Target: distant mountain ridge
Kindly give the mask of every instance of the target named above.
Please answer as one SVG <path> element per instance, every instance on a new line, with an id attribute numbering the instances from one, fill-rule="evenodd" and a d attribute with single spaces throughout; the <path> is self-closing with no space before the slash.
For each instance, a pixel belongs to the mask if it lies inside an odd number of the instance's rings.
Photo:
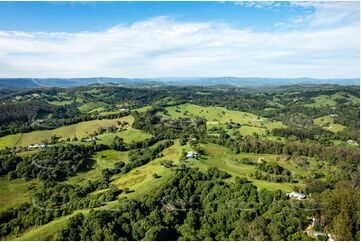
<path id="1" fill-rule="evenodd" d="M 251 77 L 247 78 L 233 77 L 172 77 L 150 78 L 120 78 L 98 77 L 92 77 L 88 78 L 0 78 L 0 88 L 25 88 L 48 87 L 66 87 L 85 86 L 97 84 L 108 84 L 124 86 L 140 86 L 144 85 L 149 86 L 153 85 L 162 86 L 218 86 L 253 87 L 265 87 L 293 85 L 327 84 L 348 85 L 359 85 L 360 78 L 338 79 L 326 79 L 304 78 L 271 78 Z"/>

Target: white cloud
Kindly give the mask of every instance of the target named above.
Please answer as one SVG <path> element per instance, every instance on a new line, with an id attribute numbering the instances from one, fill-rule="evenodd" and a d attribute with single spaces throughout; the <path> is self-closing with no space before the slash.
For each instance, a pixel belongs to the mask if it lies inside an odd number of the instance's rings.
<path id="1" fill-rule="evenodd" d="M 59 33 L 33 32 L 0 31 L 0 59 L 1 77 L 17 77 L 21 76 L 36 77 L 75 77 L 98 76 L 130 77 L 189 76 L 254 76 L 277 77 L 294 77 L 305 76 L 325 78 L 334 77 L 359 77 L 359 23 L 327 29 L 312 29 L 283 32 L 257 32 L 247 29 L 240 29 L 221 24 L 207 22 L 203 23 L 190 22 L 186 23 L 175 22 L 165 17 L 158 17 L 149 20 L 135 23 L 129 26 L 119 25 L 102 32 Z"/>
<path id="2" fill-rule="evenodd" d="M 267 1 L 267 0 L 265 1 L 235 1 L 235 4 L 246 7 L 254 7 L 260 9 L 271 9 L 276 7 L 280 7 L 282 5 L 281 2 L 271 1 Z"/>
<path id="3" fill-rule="evenodd" d="M 358 2 L 338 2 L 340 1 L 315 2 L 307 1 L 309 2 L 296 1 L 291 2 L 291 6 L 296 6 L 304 8 L 313 10 L 313 12 L 309 14 L 302 16 L 298 16 L 294 19 L 294 23 L 300 24 L 301 23 L 307 24 L 310 28 L 322 27 L 326 27 L 338 25 L 343 25 L 357 22 L 359 21 L 360 3 Z"/>

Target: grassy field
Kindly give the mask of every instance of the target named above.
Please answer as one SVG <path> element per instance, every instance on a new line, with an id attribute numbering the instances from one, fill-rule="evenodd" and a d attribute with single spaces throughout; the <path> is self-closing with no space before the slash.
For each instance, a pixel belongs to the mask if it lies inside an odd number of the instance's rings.
<path id="1" fill-rule="evenodd" d="M 93 155 L 91 159 L 89 159 L 87 165 L 90 166 L 86 168 L 85 167 L 83 171 L 79 171 L 75 176 L 68 178 L 67 182 L 74 184 L 84 183 L 88 181 L 94 181 L 100 178 L 102 174 L 102 170 L 109 168 L 114 168 L 115 163 L 122 161 L 126 163 L 129 162 L 128 152 L 123 152 L 112 150 L 102 150 L 104 151 L 97 152 Z"/>
<path id="2" fill-rule="evenodd" d="M 121 161 L 125 162 L 125 163 L 129 162 L 128 152 L 126 151 L 119 151 L 108 149 L 110 150 L 105 150 L 97 152 L 93 155 L 93 159 L 96 160 L 99 165 L 105 168 L 113 168 L 115 163 Z"/>
<path id="3" fill-rule="evenodd" d="M 336 104 L 336 99 L 344 98 L 348 100 L 350 102 L 354 104 L 360 103 L 359 102 L 359 98 L 357 97 L 344 92 L 339 92 L 329 96 L 325 95 L 321 95 L 314 98 L 312 98 L 314 102 L 309 104 L 304 105 L 306 106 L 309 107 L 315 107 L 330 106 L 335 106 Z"/>
<path id="4" fill-rule="evenodd" d="M 19 132 L 18 134 L 8 135 L 0 138 L 0 149 L 2 149 L 6 147 L 10 148 L 14 147 L 17 142 L 18 142 L 22 135 Z"/>
<path id="5" fill-rule="evenodd" d="M 89 112 L 102 111 L 106 105 L 105 103 L 97 102 L 89 102 L 85 104 L 84 104 L 77 108 L 80 110 L 80 111 L 84 113 Z"/>
<path id="6" fill-rule="evenodd" d="M 22 179 L 15 179 L 17 180 L 8 181 L 6 177 L 0 177 L 0 211 L 2 210 L 6 210 L 7 208 L 16 207 L 23 203 L 31 201 L 32 187 L 35 187 L 39 184 L 35 181 L 33 181 L 29 182 Z"/>
<path id="7" fill-rule="evenodd" d="M 152 106 L 143 106 L 145 107 L 138 108 L 133 111 L 141 112 L 144 112 L 152 108 L 150 107 Z"/>
<path id="8" fill-rule="evenodd" d="M 9 135 L 0 138 L 0 149 L 7 147 L 20 146 L 26 146 L 37 143 L 43 143 L 44 139 L 50 141 L 50 138 L 54 135 L 62 137 L 60 140 L 64 140 L 67 138 L 71 138 L 76 137 L 79 139 L 86 137 L 96 131 L 101 127 L 118 126 L 117 123 L 119 121 L 126 121 L 131 124 L 133 121 L 133 116 L 127 116 L 122 118 L 114 119 L 93 120 L 66 126 L 51 130 L 35 131 L 23 134 L 19 140 L 20 134 Z M 16 143 L 19 138 L 18 144 Z"/>
<path id="9" fill-rule="evenodd" d="M 142 141 L 148 138 L 152 137 L 153 136 L 140 130 L 134 129 L 130 127 L 129 127 L 125 130 L 114 133 L 107 133 L 97 136 L 99 145 L 100 144 L 111 144 L 111 143 L 116 135 L 124 139 L 124 142 L 129 143 L 133 142 L 134 141 Z"/>
<path id="10" fill-rule="evenodd" d="M 241 125 L 239 130 L 242 135 L 251 135 L 254 133 L 261 135 L 265 135 L 267 129 L 271 130 L 275 128 L 281 128 L 286 126 L 280 122 L 272 121 L 266 118 L 255 115 L 250 113 L 230 110 L 220 107 L 204 107 L 196 105 L 190 104 L 183 104 L 176 106 L 171 106 L 166 108 L 167 112 L 164 116 L 169 116 L 173 118 L 181 118 L 188 117 L 190 118 L 198 116 L 205 118 L 208 121 L 207 124 L 208 127 L 223 125 L 227 122 L 232 121 Z"/>
<path id="11" fill-rule="evenodd" d="M 342 131 L 345 127 L 344 125 L 338 124 L 334 122 L 334 118 L 329 115 L 325 115 L 327 116 L 324 116 L 314 119 L 314 124 L 322 127 L 323 128 L 336 133 L 337 132 Z"/>
<path id="12" fill-rule="evenodd" d="M 68 105 L 74 102 L 71 100 L 64 100 L 60 101 L 56 100 L 54 101 L 50 101 L 47 103 L 54 105 L 62 106 L 63 105 Z"/>

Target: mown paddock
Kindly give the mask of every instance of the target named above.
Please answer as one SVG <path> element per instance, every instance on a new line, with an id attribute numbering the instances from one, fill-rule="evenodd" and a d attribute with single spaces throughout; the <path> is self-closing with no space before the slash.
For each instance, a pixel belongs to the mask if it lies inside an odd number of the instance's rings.
<path id="1" fill-rule="evenodd" d="M 120 136 L 118 137 L 123 138 L 124 142 L 129 143 L 136 141 L 142 141 L 152 137 L 153 136 L 143 131 L 129 127 L 125 130 L 119 131 L 115 133 L 107 133 L 97 136 L 98 141 L 96 141 L 100 144 L 106 144 L 110 145 L 113 140 L 115 136 Z"/>

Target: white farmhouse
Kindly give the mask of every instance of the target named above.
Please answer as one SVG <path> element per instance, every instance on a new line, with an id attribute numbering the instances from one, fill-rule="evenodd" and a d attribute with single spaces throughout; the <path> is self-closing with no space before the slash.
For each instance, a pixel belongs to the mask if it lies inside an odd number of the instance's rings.
<path id="1" fill-rule="evenodd" d="M 192 158 L 196 157 L 197 153 L 192 151 L 191 151 L 187 153 L 186 156 L 188 158 Z"/>
<path id="2" fill-rule="evenodd" d="M 31 144 L 33 145 L 29 145 L 28 148 L 28 149 L 39 148 L 44 148 L 47 146 L 44 144 Z"/>
<path id="3" fill-rule="evenodd" d="M 290 198 L 295 198 L 299 200 L 301 200 L 305 198 L 306 196 L 304 194 L 296 192 L 292 192 L 290 193 L 286 193 L 286 195 Z"/>
<path id="4" fill-rule="evenodd" d="M 91 137 L 93 138 L 88 138 L 83 141 L 85 142 L 92 142 L 97 140 L 97 138 L 95 137 Z"/>
<path id="5" fill-rule="evenodd" d="M 351 139 L 346 142 L 349 144 L 357 144 L 357 142 L 353 140 L 351 140 Z"/>

